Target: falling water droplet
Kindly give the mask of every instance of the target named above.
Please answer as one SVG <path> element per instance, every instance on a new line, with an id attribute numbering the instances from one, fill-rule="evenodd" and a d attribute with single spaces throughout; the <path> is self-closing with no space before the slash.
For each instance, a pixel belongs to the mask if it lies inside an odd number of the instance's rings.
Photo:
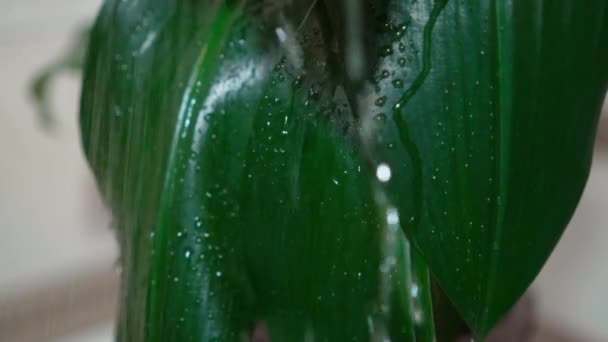
<path id="1" fill-rule="evenodd" d="M 379 181 L 384 183 L 389 181 L 391 179 L 392 173 L 391 168 L 386 164 L 382 163 L 377 167 L 376 171 L 376 175 Z"/>
<path id="2" fill-rule="evenodd" d="M 392 48 L 390 45 L 387 45 L 380 48 L 379 54 L 381 57 L 385 57 L 390 55 L 393 53 L 393 49 Z"/>
<path id="3" fill-rule="evenodd" d="M 418 295 L 419 289 L 417 284 L 416 283 L 412 283 L 410 287 L 410 293 L 411 297 L 416 298 Z"/>
<path id="4" fill-rule="evenodd" d="M 386 217 L 387 223 L 390 225 L 395 225 L 399 224 L 399 216 L 398 212 L 396 208 L 390 208 L 387 210 Z"/>

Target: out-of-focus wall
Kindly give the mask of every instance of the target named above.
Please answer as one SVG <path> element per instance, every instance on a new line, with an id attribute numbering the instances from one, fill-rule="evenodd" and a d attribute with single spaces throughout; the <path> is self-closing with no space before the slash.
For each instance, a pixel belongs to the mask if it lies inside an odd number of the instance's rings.
<path id="1" fill-rule="evenodd" d="M 539 317 L 544 329 L 558 330 L 563 334 L 575 335 L 570 341 L 608 341 L 608 291 L 608 249 L 608 237 L 608 140 L 596 149 L 595 157 L 589 181 L 578 208 L 569 226 L 563 235 L 557 247 L 537 279 L 533 287 L 538 304 Z"/>
<path id="2" fill-rule="evenodd" d="M 14 332 L 33 332 L 20 340 L 45 341 L 69 329 L 88 324 L 97 319 L 108 319 L 114 310 L 116 288 L 113 267 L 118 254 L 110 225 L 110 218 L 99 197 L 92 177 L 83 158 L 77 133 L 77 114 L 79 79 L 76 74 L 59 78 L 52 90 L 53 105 L 56 110 L 58 124 L 55 130 L 48 132 L 41 128 L 27 94 L 28 83 L 37 71 L 57 57 L 70 43 L 72 35 L 80 25 L 90 22 L 101 2 L 97 0 L 0 0 L 0 341 L 20 341 Z M 96 296 L 101 304 L 85 300 L 91 295 Z"/>
<path id="3" fill-rule="evenodd" d="M 43 131 L 27 95 L 28 84 L 36 72 L 59 55 L 69 43 L 73 32 L 80 23 L 86 23 L 96 11 L 100 1 L 73 0 L 47 1 L 21 0 L 5 1 L 1 3 L 0 34 L 0 197 L 0 224 L 2 237 L 0 241 L 0 292 L 31 287 L 80 268 L 89 268 L 91 264 L 106 264 L 115 257 L 114 243 L 109 229 L 110 219 L 97 194 L 93 179 L 84 161 L 77 133 L 77 113 L 79 81 L 78 76 L 60 78 L 53 89 L 53 104 L 57 114 L 58 125 L 54 131 Z"/>

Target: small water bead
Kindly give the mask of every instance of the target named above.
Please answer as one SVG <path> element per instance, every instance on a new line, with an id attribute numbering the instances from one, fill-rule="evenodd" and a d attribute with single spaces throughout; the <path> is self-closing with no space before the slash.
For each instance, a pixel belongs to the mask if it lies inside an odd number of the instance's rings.
<path id="1" fill-rule="evenodd" d="M 312 87 L 309 89 L 308 98 L 311 100 L 315 101 L 319 99 L 320 98 L 320 94 L 319 90 L 316 89 Z"/>
<path id="2" fill-rule="evenodd" d="M 407 30 L 408 26 L 408 25 L 404 23 L 399 25 L 398 24 L 396 31 L 396 35 L 399 39 L 400 38 L 404 35 Z"/>
<path id="3" fill-rule="evenodd" d="M 296 89 L 300 88 L 302 86 L 303 82 L 303 77 L 304 76 L 300 75 L 293 81 L 293 87 Z"/>
<path id="4" fill-rule="evenodd" d="M 277 72 L 281 71 L 285 67 L 286 59 L 287 58 L 283 57 L 278 64 L 274 67 L 274 71 Z"/>
<path id="5" fill-rule="evenodd" d="M 381 32 L 389 32 L 393 30 L 393 26 L 391 22 L 389 20 L 382 25 L 382 29 L 378 31 Z"/>
<path id="6" fill-rule="evenodd" d="M 401 79 L 396 79 L 392 81 L 393 86 L 396 88 L 403 88 L 404 86 L 404 81 Z"/>
<path id="7" fill-rule="evenodd" d="M 184 254 L 184 256 L 187 260 L 188 259 L 191 257 L 191 252 L 190 250 L 186 250 Z"/>
<path id="8" fill-rule="evenodd" d="M 221 271 L 217 271 L 216 273 L 216 277 L 218 277 L 218 278 L 222 276 L 222 272 Z"/>
<path id="9" fill-rule="evenodd" d="M 398 62 L 399 66 L 404 67 L 406 64 L 406 59 L 402 57 L 398 59 Z"/>
<path id="10" fill-rule="evenodd" d="M 389 56 L 393 54 L 393 50 L 392 46 L 388 45 L 387 45 L 380 48 L 379 54 L 381 57 L 385 57 Z"/>
<path id="11" fill-rule="evenodd" d="M 386 102 L 387 98 L 388 97 L 384 96 L 381 97 L 377 99 L 376 98 L 375 105 L 381 107 L 382 105 L 383 107 Z"/>

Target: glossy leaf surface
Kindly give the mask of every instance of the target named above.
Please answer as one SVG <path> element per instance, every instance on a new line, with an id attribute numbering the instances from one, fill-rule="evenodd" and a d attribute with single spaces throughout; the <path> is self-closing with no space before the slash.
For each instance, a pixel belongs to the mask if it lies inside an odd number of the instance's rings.
<path id="1" fill-rule="evenodd" d="M 382 124 L 371 130 L 372 157 L 391 165 L 394 177 L 386 188 L 400 207 L 406 233 L 421 251 L 441 286 L 477 335 L 484 335 L 522 294 L 538 273 L 561 235 L 577 205 L 588 175 L 597 122 L 608 79 L 608 32 L 606 4 L 575 1 L 419 1 L 407 8 L 409 22 L 404 40 L 391 41 L 388 34 L 386 49 L 394 52 L 379 61 L 378 76 L 387 70 L 387 77 L 378 82 L 379 88 L 361 92 L 361 103 L 384 103 L 375 109 Z M 394 27 L 404 20 L 394 19 Z"/>
<path id="2" fill-rule="evenodd" d="M 118 337 L 126 341 L 205 340 L 235 341 L 250 332 L 256 321 L 264 321 L 273 340 L 304 340 L 312 334 L 317 340 L 368 340 L 386 335 L 396 340 L 433 340 L 426 266 L 416 255 L 420 252 L 446 294 L 477 336 L 483 336 L 526 289 L 541 268 L 572 214 L 587 177 L 597 118 L 608 75 L 608 27 L 605 23 L 607 5 L 576 1 L 490 1 L 424 0 L 344 1 L 145 1 L 106 1 L 92 34 L 84 85 L 81 120 L 85 151 L 104 195 L 115 214 L 122 254 L 124 298 Z M 413 251 L 395 229 L 399 222 L 417 250 Z M 415 283 L 424 295 L 410 297 Z"/>
<path id="3" fill-rule="evenodd" d="M 412 267 L 410 249 L 394 220 L 387 224 L 386 206 L 377 204 L 373 179 L 353 143 L 357 136 L 349 111 L 336 108 L 338 101 L 327 100 L 335 95 L 319 21 L 304 8 L 269 9 L 252 3 L 232 2 L 106 1 L 94 30 L 84 84 L 81 121 L 84 147 L 105 198 L 115 213 L 122 254 L 123 284 L 119 339 L 126 341 L 240 341 L 263 323 L 273 341 L 303 341 L 313 338 L 320 341 L 367 340 L 387 337 L 405 341 L 433 335 L 430 298 L 424 291 L 429 276 L 423 263 Z M 299 55 L 281 45 L 271 20 L 289 20 L 298 23 L 307 36 Z M 409 294 L 414 282 L 423 287 L 412 301 Z"/>

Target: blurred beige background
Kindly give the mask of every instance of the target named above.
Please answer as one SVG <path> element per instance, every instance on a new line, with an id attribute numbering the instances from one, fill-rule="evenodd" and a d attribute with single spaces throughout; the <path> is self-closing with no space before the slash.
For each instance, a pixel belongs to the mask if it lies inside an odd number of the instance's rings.
<path id="1" fill-rule="evenodd" d="M 78 75 L 67 75 L 58 79 L 52 90 L 53 105 L 57 114 L 58 127 L 53 132 L 43 132 L 25 90 L 33 74 L 59 55 L 68 45 L 75 31 L 94 16 L 101 0 L 0 0 L 0 313 L 0 341 L 91 341 L 108 342 L 112 340 L 112 321 L 116 299 L 116 273 L 114 269 L 117 252 L 110 227 L 111 219 L 100 200 L 80 149 L 76 119 L 79 85 Z M 608 341 L 608 228 L 608 125 L 604 122 L 589 185 L 576 215 L 554 254 L 533 286 L 538 306 L 539 330 L 537 341 Z"/>

